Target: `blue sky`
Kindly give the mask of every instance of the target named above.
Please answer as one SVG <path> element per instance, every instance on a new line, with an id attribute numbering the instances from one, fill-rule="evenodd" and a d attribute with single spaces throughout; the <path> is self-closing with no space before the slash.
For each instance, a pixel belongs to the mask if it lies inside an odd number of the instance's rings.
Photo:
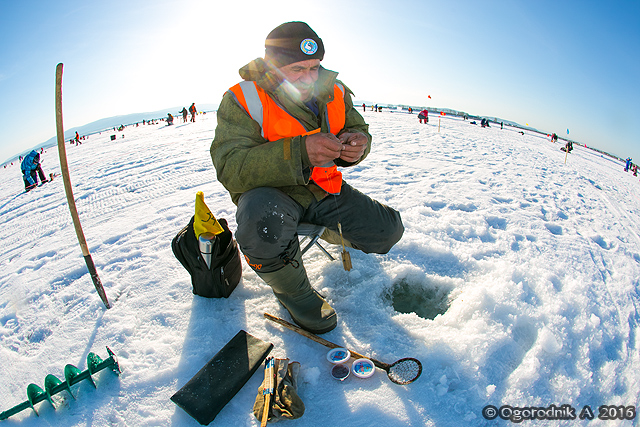
<path id="1" fill-rule="evenodd" d="M 264 39 L 271 29 L 288 20 L 306 20 L 324 41 L 326 52 L 323 66 L 341 73 L 339 77 L 353 90 L 357 98 L 374 102 L 450 108 L 514 121 L 565 137 L 568 128 L 572 139 L 622 157 L 630 156 L 640 162 L 640 121 L 637 116 L 640 105 L 640 1 L 605 2 L 587 1 L 379 1 L 254 1 L 230 2 L 214 1 L 115 0 L 109 2 L 66 0 L 56 1 L 0 1 L 0 162 L 55 136 L 54 88 L 56 64 L 64 63 L 63 94 L 64 125 L 67 129 L 107 117 L 186 105 L 218 102 L 225 90 L 240 80 L 237 69 L 264 53 Z"/>

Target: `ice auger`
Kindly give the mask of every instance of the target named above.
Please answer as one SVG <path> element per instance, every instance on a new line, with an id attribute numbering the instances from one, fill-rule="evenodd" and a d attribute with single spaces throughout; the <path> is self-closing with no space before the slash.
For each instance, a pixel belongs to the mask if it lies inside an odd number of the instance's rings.
<path id="1" fill-rule="evenodd" d="M 37 385 L 32 383 L 27 386 L 27 398 L 28 400 L 6 411 L 0 413 L 0 420 L 4 420 L 13 415 L 25 409 L 30 408 L 38 415 L 34 405 L 42 401 L 46 400 L 56 409 L 51 396 L 65 390 L 75 399 L 71 391 L 71 386 L 78 383 L 83 380 L 87 380 L 95 387 L 97 387 L 91 376 L 104 369 L 110 367 L 117 375 L 121 373 L 115 354 L 106 346 L 109 356 L 105 361 L 93 353 L 89 353 L 87 357 L 87 370 L 81 371 L 73 365 L 67 364 L 64 369 L 65 381 L 62 381 L 52 374 L 48 374 L 45 378 L 44 383 L 44 390 Z"/>

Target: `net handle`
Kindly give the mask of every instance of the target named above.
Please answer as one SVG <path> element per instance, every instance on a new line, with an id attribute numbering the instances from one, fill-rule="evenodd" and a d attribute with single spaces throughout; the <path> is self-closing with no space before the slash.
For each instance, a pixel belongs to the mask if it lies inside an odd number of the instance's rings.
<path id="1" fill-rule="evenodd" d="M 264 313 L 265 318 L 288 328 L 312 340 L 329 348 L 336 348 L 343 347 L 320 337 L 286 321 L 268 313 Z M 349 350 L 352 356 L 356 358 L 366 358 L 370 360 L 379 368 L 385 370 L 388 374 L 391 365 L 384 363 L 372 358 L 363 355 L 350 349 Z"/>

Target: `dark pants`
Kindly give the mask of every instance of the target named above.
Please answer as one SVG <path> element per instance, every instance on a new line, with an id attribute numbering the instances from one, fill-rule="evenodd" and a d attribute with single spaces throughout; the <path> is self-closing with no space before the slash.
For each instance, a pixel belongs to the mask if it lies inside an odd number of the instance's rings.
<path id="1" fill-rule="evenodd" d="M 25 190 L 28 190 L 36 186 L 38 182 L 38 174 L 41 182 L 45 182 L 46 178 L 44 173 L 40 164 L 38 164 L 37 168 L 30 171 L 30 175 L 33 180 L 36 184 L 30 184 L 28 180 L 24 177 L 23 176 L 23 180 L 25 185 Z"/>
<path id="2" fill-rule="evenodd" d="M 260 187 L 243 193 L 239 199 L 236 219 L 238 224 L 236 238 L 251 267 L 260 272 L 268 272 L 275 271 L 283 267 L 286 259 L 292 259 L 299 249 L 297 230 L 298 223 L 305 222 L 324 226 L 338 233 L 338 222 L 341 223 L 344 238 L 350 242 L 353 247 L 367 253 L 386 253 L 401 239 L 404 229 L 400 214 L 395 210 L 372 199 L 345 183 L 342 187 L 340 195 L 327 197 L 313 203 L 306 209 L 280 190 L 268 187 Z"/>

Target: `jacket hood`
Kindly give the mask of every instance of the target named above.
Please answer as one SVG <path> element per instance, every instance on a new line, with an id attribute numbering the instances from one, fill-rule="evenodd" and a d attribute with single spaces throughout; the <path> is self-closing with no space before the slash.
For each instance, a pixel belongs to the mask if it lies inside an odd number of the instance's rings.
<path id="1" fill-rule="evenodd" d="M 21 164 L 21 169 L 23 172 L 28 171 L 30 171 L 36 168 L 38 166 L 34 166 L 39 163 L 39 159 L 40 155 L 34 150 L 25 156 Z"/>
<path id="2" fill-rule="evenodd" d="M 25 160 L 29 159 L 28 160 L 28 161 L 33 162 L 34 159 L 38 159 L 39 161 L 39 154 L 37 151 L 33 150 L 26 156 L 25 155 Z"/>

